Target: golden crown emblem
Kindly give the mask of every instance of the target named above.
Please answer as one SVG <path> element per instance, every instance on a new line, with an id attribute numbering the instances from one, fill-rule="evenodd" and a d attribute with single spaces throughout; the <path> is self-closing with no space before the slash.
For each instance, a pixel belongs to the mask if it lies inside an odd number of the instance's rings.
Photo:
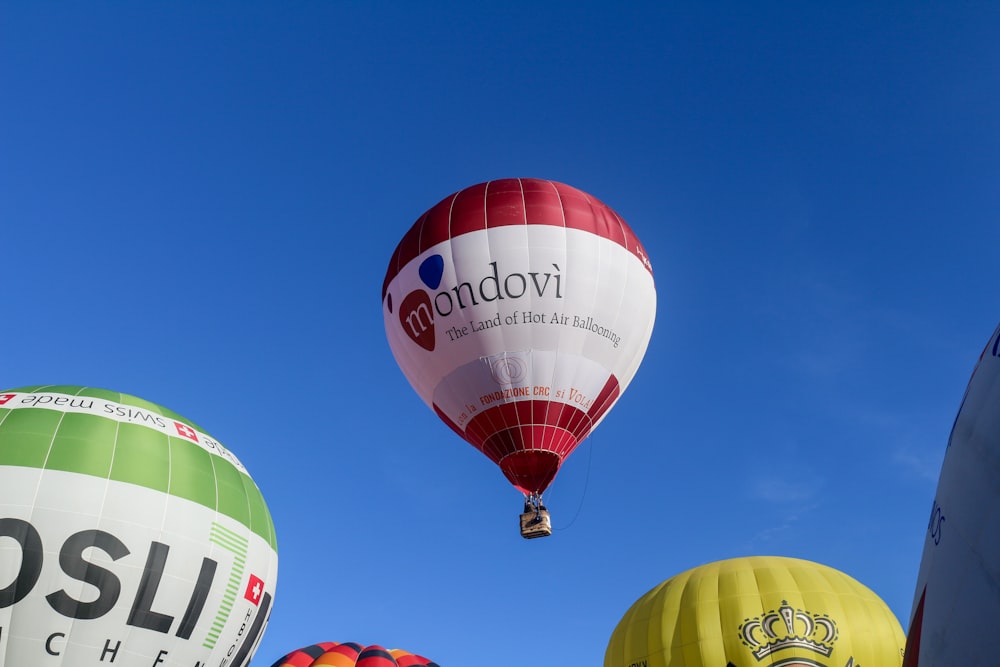
<path id="1" fill-rule="evenodd" d="M 781 650 L 796 648 L 806 649 L 829 658 L 838 635 L 836 623 L 826 614 L 814 614 L 808 611 L 794 608 L 783 600 L 780 607 L 758 617 L 745 620 L 739 628 L 741 640 L 751 651 L 758 661 Z"/>

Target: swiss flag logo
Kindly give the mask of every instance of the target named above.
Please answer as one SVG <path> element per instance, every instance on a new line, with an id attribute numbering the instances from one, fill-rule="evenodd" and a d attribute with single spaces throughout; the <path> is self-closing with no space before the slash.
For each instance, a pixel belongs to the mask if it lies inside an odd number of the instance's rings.
<path id="1" fill-rule="evenodd" d="M 0 405 L 3 405 L 18 395 L 10 393 L 11 394 L 0 394 Z"/>
<path id="2" fill-rule="evenodd" d="M 185 424 L 174 421 L 174 425 L 178 434 L 182 437 L 186 438 L 195 442 L 198 442 L 198 438 L 196 432 L 190 427 Z"/>
<path id="3" fill-rule="evenodd" d="M 262 579 L 252 574 L 251 573 L 244 596 L 247 600 L 251 601 L 254 605 L 258 605 L 264 590 L 264 583 Z"/>

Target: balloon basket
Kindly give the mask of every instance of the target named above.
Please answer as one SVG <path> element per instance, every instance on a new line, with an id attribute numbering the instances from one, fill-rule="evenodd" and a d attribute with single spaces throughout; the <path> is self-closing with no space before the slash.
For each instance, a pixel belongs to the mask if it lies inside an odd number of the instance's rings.
<path id="1" fill-rule="evenodd" d="M 551 520 L 549 512 L 543 506 L 537 509 L 533 509 L 526 511 L 520 515 L 520 528 L 521 536 L 526 539 L 532 539 L 549 536 L 552 534 Z"/>

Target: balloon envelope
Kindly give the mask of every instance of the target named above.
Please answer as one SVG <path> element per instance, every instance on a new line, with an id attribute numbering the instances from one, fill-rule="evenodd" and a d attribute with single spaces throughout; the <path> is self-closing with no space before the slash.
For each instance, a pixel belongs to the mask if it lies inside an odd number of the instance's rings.
<path id="1" fill-rule="evenodd" d="M 439 667 L 436 663 L 426 658 L 398 649 L 386 649 L 377 645 L 366 646 L 355 643 L 347 643 L 325 642 L 302 648 L 292 652 L 276 661 L 271 667 Z"/>
<path id="2" fill-rule="evenodd" d="M 754 556 L 720 561 L 693 568 L 658 585 L 634 603 L 614 630 L 605 653 L 604 667 L 755 667 L 763 665 L 789 667 L 900 667 L 905 639 L 900 624 L 886 604 L 870 590 L 847 575 L 832 568 L 805 560 L 768 556 Z"/>
<path id="3" fill-rule="evenodd" d="M 450 428 L 496 463 L 511 483 L 526 493 L 541 493 L 551 482 L 563 461 L 604 417 L 636 373 L 649 341 L 655 316 L 656 298 L 651 267 L 643 247 L 623 219 L 601 201 L 568 185 L 539 179 L 503 179 L 475 185 L 449 196 L 421 216 L 398 245 L 389 263 L 382 290 L 385 329 L 394 357 L 417 393 Z"/>
<path id="4" fill-rule="evenodd" d="M 268 619 L 277 573 L 276 541 L 272 521 L 261 494 L 237 458 L 196 424 L 160 406 L 126 394 L 76 386 L 49 386 L 0 390 L 0 665 L 113 665 L 117 667 L 148 667 L 154 665 L 247 665 Z"/>
<path id="5" fill-rule="evenodd" d="M 972 374 L 949 438 L 927 527 L 908 633 L 906 667 L 994 666 L 1000 661 L 1000 636 L 991 626 L 1000 616 L 1000 331 L 999 327 L 990 338 Z"/>

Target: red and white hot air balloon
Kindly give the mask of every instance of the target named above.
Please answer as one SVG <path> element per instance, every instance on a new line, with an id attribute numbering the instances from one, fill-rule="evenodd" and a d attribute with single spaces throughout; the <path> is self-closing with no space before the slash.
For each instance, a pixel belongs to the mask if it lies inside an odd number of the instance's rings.
<path id="1" fill-rule="evenodd" d="M 400 241 L 389 263 L 381 294 L 386 332 L 395 359 L 418 394 L 448 426 L 497 464 L 510 482 L 525 494 L 537 520 L 541 516 L 541 496 L 567 457 L 605 416 L 635 375 L 648 345 L 655 317 L 656 295 L 650 262 L 640 241 L 621 217 L 601 201 L 568 185 L 540 179 L 502 179 L 471 186 L 447 197 L 422 215 Z"/>

